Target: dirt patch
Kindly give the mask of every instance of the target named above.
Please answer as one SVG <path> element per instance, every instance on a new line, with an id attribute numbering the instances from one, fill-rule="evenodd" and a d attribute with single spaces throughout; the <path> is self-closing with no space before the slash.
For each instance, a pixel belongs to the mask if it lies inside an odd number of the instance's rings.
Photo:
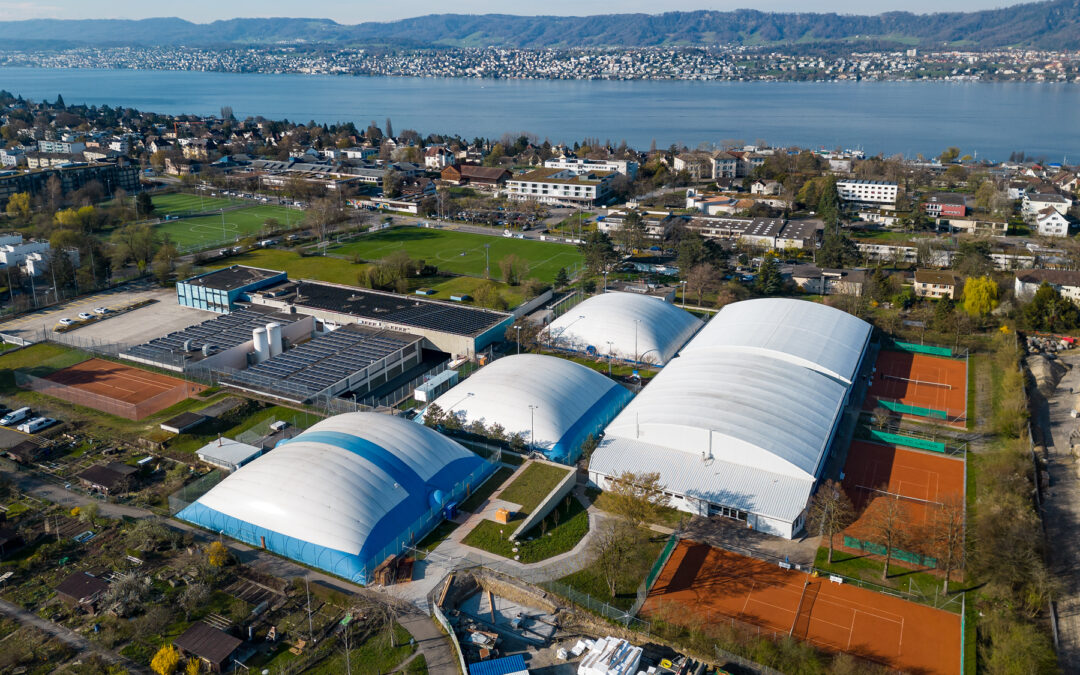
<path id="1" fill-rule="evenodd" d="M 1068 367 L 1058 359 L 1051 359 L 1041 354 L 1033 354 L 1026 357 L 1025 364 L 1031 374 L 1041 394 L 1046 397 L 1052 396 L 1058 384 L 1068 371 Z"/>

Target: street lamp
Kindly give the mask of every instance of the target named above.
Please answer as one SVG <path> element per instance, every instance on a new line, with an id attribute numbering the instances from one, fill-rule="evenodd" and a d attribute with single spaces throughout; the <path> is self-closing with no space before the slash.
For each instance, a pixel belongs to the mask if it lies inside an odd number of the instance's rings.
<path id="1" fill-rule="evenodd" d="M 634 319 L 635 328 L 634 339 L 634 360 L 636 364 L 638 361 L 638 327 L 641 319 Z"/>
<path id="2" fill-rule="evenodd" d="M 613 345 L 613 341 L 609 340 L 608 339 L 607 344 L 609 346 L 608 363 L 608 374 L 611 378 L 612 370 Z"/>
<path id="3" fill-rule="evenodd" d="M 485 254 L 485 277 L 490 278 L 489 253 L 490 248 L 490 244 L 484 244 Z"/>
<path id="4" fill-rule="evenodd" d="M 539 408 L 539 405 L 529 404 L 530 414 L 531 436 L 530 443 L 531 449 L 535 451 L 535 426 L 534 417 L 535 409 Z"/>
<path id="5" fill-rule="evenodd" d="M 515 325 L 514 327 L 517 332 L 516 345 L 517 343 L 517 354 L 520 355 L 520 335 L 521 325 Z"/>
<path id="6" fill-rule="evenodd" d="M 685 297 L 685 293 L 687 284 L 687 280 L 682 280 L 679 282 L 682 287 L 682 304 L 684 308 L 686 304 Z"/>

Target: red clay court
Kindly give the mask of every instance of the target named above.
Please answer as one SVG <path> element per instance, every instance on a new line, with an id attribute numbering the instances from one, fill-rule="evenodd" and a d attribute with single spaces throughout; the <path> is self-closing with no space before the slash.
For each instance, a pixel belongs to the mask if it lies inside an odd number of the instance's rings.
<path id="1" fill-rule="evenodd" d="M 179 379 L 100 359 L 94 358 L 62 369 L 41 378 L 35 378 L 31 388 L 51 396 L 130 419 L 138 420 L 171 406 L 202 390 L 202 386 Z"/>
<path id="2" fill-rule="evenodd" d="M 866 409 L 874 409 L 878 399 L 897 401 L 907 405 L 944 411 L 950 420 L 966 418 L 967 392 L 967 360 L 955 359 L 905 352 L 883 350 L 878 355 L 873 383 L 869 389 L 865 405 Z"/>
<path id="3" fill-rule="evenodd" d="M 686 540 L 680 542 L 659 576 L 642 609 L 642 615 L 656 614 L 672 621 L 698 625 L 711 621 L 722 624 L 727 616 L 772 630 L 784 637 L 789 634 L 828 650 L 846 652 L 887 664 L 893 668 L 913 672 L 953 675 L 960 673 L 961 647 L 960 615 L 938 609 L 800 572 L 781 568 L 774 564 Z"/>

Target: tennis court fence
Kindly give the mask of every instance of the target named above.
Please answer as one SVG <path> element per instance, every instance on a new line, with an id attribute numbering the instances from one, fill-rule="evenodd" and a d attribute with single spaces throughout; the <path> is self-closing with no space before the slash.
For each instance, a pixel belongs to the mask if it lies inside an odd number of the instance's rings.
<path id="1" fill-rule="evenodd" d="M 190 395 L 190 386 L 186 382 L 148 398 L 135 402 L 128 402 L 69 385 L 33 375 L 24 370 L 16 369 L 14 373 L 16 386 L 75 404 L 131 420 L 140 420 L 168 407 L 187 399 Z"/>

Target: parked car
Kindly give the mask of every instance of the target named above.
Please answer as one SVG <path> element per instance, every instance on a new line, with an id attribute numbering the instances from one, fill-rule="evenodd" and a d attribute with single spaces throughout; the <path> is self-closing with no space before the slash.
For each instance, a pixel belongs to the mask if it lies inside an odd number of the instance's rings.
<path id="1" fill-rule="evenodd" d="M 0 425 L 5 426 L 10 426 L 24 421 L 32 417 L 32 409 L 29 407 L 24 407 L 10 412 L 0 419 Z"/>
<path id="2" fill-rule="evenodd" d="M 64 318 L 59 319 L 57 323 L 62 326 L 68 326 L 73 325 L 74 321 L 66 317 Z"/>
<path id="3" fill-rule="evenodd" d="M 31 434 L 46 428 L 56 422 L 56 420 L 48 417 L 37 417 L 18 425 L 17 430 L 26 433 Z"/>
<path id="4" fill-rule="evenodd" d="M 111 310 L 107 308 L 103 307 L 97 307 L 93 309 L 94 314 L 104 315 L 110 312 Z"/>
<path id="5" fill-rule="evenodd" d="M 93 318 L 93 314 L 86 312 L 82 312 L 78 314 L 78 318 L 83 321 L 88 320 Z"/>

